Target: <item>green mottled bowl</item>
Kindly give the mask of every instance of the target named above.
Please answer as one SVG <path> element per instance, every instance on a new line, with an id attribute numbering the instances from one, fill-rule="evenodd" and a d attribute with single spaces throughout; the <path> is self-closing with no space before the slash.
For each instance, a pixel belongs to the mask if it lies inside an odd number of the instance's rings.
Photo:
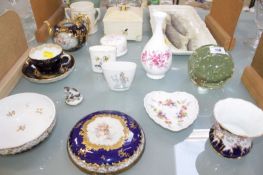
<path id="1" fill-rule="evenodd" d="M 223 86 L 228 79 L 230 79 L 234 71 L 234 64 L 232 60 L 231 55 L 223 50 L 216 52 L 218 51 L 214 51 L 219 48 L 219 50 L 223 48 L 221 48 L 215 45 L 205 45 L 195 50 L 193 53 L 190 57 L 188 63 L 188 70 L 190 78 L 195 84 L 201 87 L 213 89 L 213 88 L 217 88 Z"/>

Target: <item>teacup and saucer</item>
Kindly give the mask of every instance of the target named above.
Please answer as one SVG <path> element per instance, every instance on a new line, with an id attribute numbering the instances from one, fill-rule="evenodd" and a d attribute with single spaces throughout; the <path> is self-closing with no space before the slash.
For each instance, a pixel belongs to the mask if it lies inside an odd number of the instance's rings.
<path id="1" fill-rule="evenodd" d="M 67 76 L 71 71 L 74 66 L 75 61 L 74 60 L 74 59 L 71 55 L 64 53 L 60 45 L 54 44 L 48 43 L 50 44 L 43 44 L 33 48 L 29 51 L 29 54 L 28 59 L 24 65 L 22 71 L 26 78 L 27 78 L 32 81 L 33 78 L 35 82 L 37 82 L 43 80 L 42 84 L 43 83 L 47 83 L 59 80 Z"/>

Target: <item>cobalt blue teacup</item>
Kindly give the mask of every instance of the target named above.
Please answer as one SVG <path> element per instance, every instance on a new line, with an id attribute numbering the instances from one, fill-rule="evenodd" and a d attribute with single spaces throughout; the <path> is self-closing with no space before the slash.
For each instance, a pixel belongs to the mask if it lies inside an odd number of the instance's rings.
<path id="1" fill-rule="evenodd" d="M 38 71 L 43 74 L 49 74 L 56 73 L 60 71 L 60 68 L 67 66 L 71 61 L 71 56 L 63 52 L 63 51 L 60 45 L 54 44 L 48 43 L 50 44 L 43 44 L 38 46 L 31 49 L 29 53 L 29 58 L 31 62 Z"/>

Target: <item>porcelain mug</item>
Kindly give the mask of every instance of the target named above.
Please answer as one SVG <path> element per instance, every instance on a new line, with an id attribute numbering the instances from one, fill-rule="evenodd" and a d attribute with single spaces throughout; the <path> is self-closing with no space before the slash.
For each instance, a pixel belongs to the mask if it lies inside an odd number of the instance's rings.
<path id="1" fill-rule="evenodd" d="M 117 61 L 115 62 L 110 62 L 102 64 L 102 68 L 104 76 L 111 90 L 116 91 L 124 91 L 129 89 L 134 78 L 135 73 L 137 65 L 136 64 L 132 62 L 127 62 L 123 61 L 121 62 Z"/>
<path id="2" fill-rule="evenodd" d="M 32 64 L 31 66 L 38 71 L 43 74 L 47 74 L 56 73 L 60 71 L 60 69 L 70 64 L 71 60 L 71 56 L 67 54 L 65 54 L 60 46 L 56 44 L 42 44 L 42 45 L 32 48 L 29 53 L 29 59 Z"/>
<path id="3" fill-rule="evenodd" d="M 92 69 L 95 72 L 102 73 L 102 64 L 109 62 L 116 61 L 116 54 L 117 52 L 116 47 L 110 46 L 97 45 L 89 47 L 90 57 L 91 57 Z"/>
<path id="4" fill-rule="evenodd" d="M 100 18 L 101 14 L 100 10 L 99 8 L 95 8 L 93 3 L 88 1 L 78 1 L 80 2 L 75 2 L 70 5 L 70 8 L 66 8 L 65 10 L 66 14 L 66 17 L 70 17 L 74 20 L 77 18 L 81 17 L 85 24 L 89 32 L 89 35 L 95 33 L 97 30 L 97 23 Z"/>

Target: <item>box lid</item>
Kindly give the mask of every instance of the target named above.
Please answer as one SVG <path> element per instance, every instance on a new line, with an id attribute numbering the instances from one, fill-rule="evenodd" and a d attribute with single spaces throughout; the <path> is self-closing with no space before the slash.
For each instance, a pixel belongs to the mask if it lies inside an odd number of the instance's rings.
<path id="1" fill-rule="evenodd" d="M 136 22 L 142 22 L 143 20 L 143 12 L 142 8 L 136 7 L 129 7 L 125 10 L 120 10 L 120 8 L 118 7 L 111 7 L 109 8 L 108 8 L 103 20 L 103 22 L 108 21 L 115 21 L 115 22 L 119 21 Z"/>

